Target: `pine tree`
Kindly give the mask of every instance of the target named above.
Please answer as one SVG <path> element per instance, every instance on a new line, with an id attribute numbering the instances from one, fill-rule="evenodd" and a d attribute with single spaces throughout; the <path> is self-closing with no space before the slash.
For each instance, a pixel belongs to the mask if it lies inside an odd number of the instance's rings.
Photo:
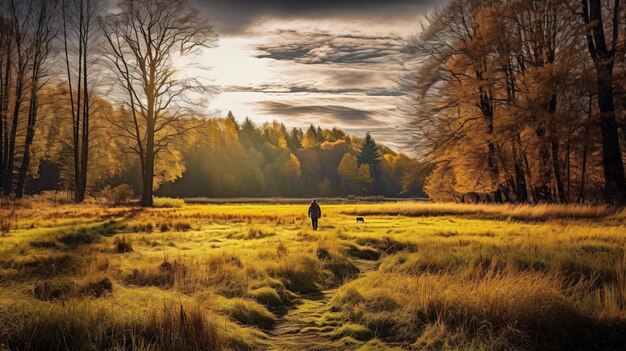
<path id="1" fill-rule="evenodd" d="M 260 132 L 256 127 L 256 126 L 248 116 L 244 121 L 241 126 L 240 133 L 242 145 L 247 148 L 253 148 L 251 147 L 257 148 L 261 146 L 264 142 L 263 137 Z"/>
<path id="2" fill-rule="evenodd" d="M 325 140 L 324 134 L 323 131 L 320 126 L 318 126 L 315 133 L 317 137 L 317 139 L 320 144 L 324 142 Z"/>
<path id="3" fill-rule="evenodd" d="M 303 133 L 301 129 L 293 128 L 289 136 L 288 141 L 289 147 L 292 151 L 296 151 L 302 147 L 302 137 Z"/>
<path id="4" fill-rule="evenodd" d="M 319 137 L 315 128 L 312 124 L 307 130 L 307 131 L 302 142 L 302 147 L 307 148 L 315 148 L 319 146 L 320 144 Z"/>
<path id="5" fill-rule="evenodd" d="M 233 115 L 232 111 L 229 111 L 227 115 L 227 120 L 228 120 L 233 123 L 234 126 L 237 132 L 241 131 L 240 130 L 240 127 L 237 121 L 236 120 L 235 116 Z"/>
<path id="6" fill-rule="evenodd" d="M 367 133 L 365 138 L 362 143 L 360 153 L 358 157 L 358 162 L 359 166 L 363 165 L 367 165 L 369 167 L 370 175 L 374 181 L 375 187 L 380 181 L 381 176 L 380 172 L 381 154 L 379 149 L 376 143 L 369 133 Z"/>

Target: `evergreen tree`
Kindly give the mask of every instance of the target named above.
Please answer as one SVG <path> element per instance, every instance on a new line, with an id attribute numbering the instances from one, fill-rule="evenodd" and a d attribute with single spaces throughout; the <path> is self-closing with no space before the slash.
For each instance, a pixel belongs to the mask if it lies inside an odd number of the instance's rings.
<path id="1" fill-rule="evenodd" d="M 244 121 L 241 126 L 240 132 L 241 142 L 244 147 L 249 148 L 258 148 L 262 145 L 264 141 L 263 136 L 260 131 L 256 128 L 256 126 L 248 116 Z"/>
<path id="2" fill-rule="evenodd" d="M 334 126 L 330 132 L 329 131 L 329 136 L 328 141 L 334 142 L 335 141 L 343 139 L 346 137 L 345 133 L 341 130 L 335 127 Z"/>
<path id="3" fill-rule="evenodd" d="M 303 133 L 301 129 L 296 128 L 292 128 L 290 135 L 289 133 L 288 144 L 289 148 L 293 151 L 294 151 L 301 148 L 302 146 L 302 137 Z"/>
<path id="4" fill-rule="evenodd" d="M 374 182 L 374 188 L 376 189 L 378 184 L 380 183 L 381 176 L 380 172 L 381 154 L 379 148 L 369 132 L 366 135 L 366 136 L 361 145 L 360 153 L 358 157 L 358 162 L 359 166 L 363 165 L 367 165 L 369 168 L 370 174 Z"/>
<path id="5" fill-rule="evenodd" d="M 320 144 L 324 142 L 325 140 L 325 139 L 323 131 L 320 126 L 318 126 L 315 133 Z"/>
<path id="6" fill-rule="evenodd" d="M 227 115 L 227 120 L 228 120 L 233 123 L 234 126 L 237 132 L 241 131 L 240 130 L 240 127 L 237 121 L 236 120 L 235 116 L 233 115 L 232 111 L 229 111 Z"/>
<path id="7" fill-rule="evenodd" d="M 307 131 L 302 142 L 302 146 L 305 148 L 314 148 L 319 146 L 320 144 L 319 136 L 318 135 L 316 129 L 312 124 L 307 130 Z"/>

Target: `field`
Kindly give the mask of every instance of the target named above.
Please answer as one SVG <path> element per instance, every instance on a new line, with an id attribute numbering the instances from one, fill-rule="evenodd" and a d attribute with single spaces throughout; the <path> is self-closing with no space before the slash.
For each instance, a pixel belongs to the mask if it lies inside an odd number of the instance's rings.
<path id="1" fill-rule="evenodd" d="M 13 208 L 0 210 L 0 349 L 15 350 L 343 350 L 622 350 L 626 339 L 626 212 L 603 207 L 458 205 L 419 203 L 400 203 L 323 205 L 319 232 L 310 231 L 305 205 L 255 204 L 184 204 L 180 201 L 160 199 L 154 209 L 128 207 L 106 208 L 93 205 L 50 204 L 31 200 Z M 365 217 L 365 223 L 355 223 L 356 215 Z"/>

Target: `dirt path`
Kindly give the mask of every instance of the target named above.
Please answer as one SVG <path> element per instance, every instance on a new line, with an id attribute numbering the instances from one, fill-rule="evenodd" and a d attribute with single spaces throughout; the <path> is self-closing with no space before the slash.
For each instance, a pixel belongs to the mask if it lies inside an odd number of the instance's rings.
<path id="1" fill-rule="evenodd" d="M 268 333 L 271 350 L 278 351 L 322 351 L 344 349 L 348 346 L 339 343 L 340 337 L 332 332 L 343 322 L 335 318 L 330 311 L 329 301 L 337 291 L 336 288 L 314 293 L 300 295 L 301 303 L 280 319 L 274 329 Z M 378 266 L 378 261 L 355 259 L 353 261 L 360 271 L 359 277 L 376 270 Z"/>

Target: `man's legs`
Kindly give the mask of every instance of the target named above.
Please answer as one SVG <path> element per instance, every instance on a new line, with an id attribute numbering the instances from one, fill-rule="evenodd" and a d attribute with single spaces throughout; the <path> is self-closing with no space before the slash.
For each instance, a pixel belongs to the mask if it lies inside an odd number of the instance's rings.
<path id="1" fill-rule="evenodd" d="M 312 222 L 313 230 L 317 230 L 318 224 L 318 219 L 316 218 L 312 218 Z"/>

